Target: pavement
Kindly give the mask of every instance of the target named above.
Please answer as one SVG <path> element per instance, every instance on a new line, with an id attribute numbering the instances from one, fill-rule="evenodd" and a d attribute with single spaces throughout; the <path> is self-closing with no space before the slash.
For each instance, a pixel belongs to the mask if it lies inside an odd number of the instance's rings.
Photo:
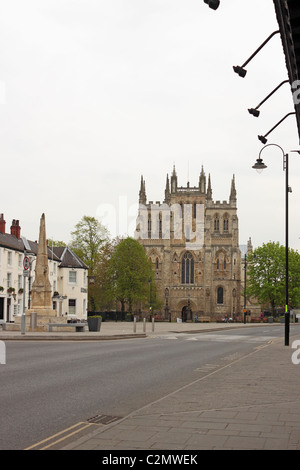
<path id="1" fill-rule="evenodd" d="M 100 417 L 92 422 L 80 423 L 32 447 L 37 449 L 60 450 L 97 450 L 114 452 L 125 451 L 146 451 L 152 455 L 153 451 L 187 452 L 202 450 L 300 450 L 300 350 L 293 349 L 295 339 L 300 341 L 300 326 L 295 326 L 296 336 L 290 336 L 290 346 L 284 346 L 284 333 L 279 339 L 273 339 L 266 343 L 254 345 L 252 352 L 246 355 L 233 357 L 217 367 L 200 371 L 198 379 L 124 417 L 107 417 L 106 422 Z M 164 323 L 148 324 L 137 323 L 135 333 L 132 323 L 123 323 L 103 322 L 100 333 L 25 333 L 0 331 L 0 340 L 32 339 L 59 340 L 71 339 L 86 340 L 132 339 L 136 337 L 164 336 L 170 338 L 181 333 L 202 333 L 235 328 L 251 328 L 252 324 L 187 324 Z M 269 327 L 283 329 L 282 325 L 273 325 Z"/>

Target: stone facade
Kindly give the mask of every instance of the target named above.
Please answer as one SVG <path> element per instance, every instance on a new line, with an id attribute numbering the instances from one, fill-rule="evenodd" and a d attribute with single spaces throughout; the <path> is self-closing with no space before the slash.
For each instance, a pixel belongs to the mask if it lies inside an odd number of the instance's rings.
<path id="1" fill-rule="evenodd" d="M 178 318 L 184 321 L 194 321 L 197 315 L 199 321 L 212 320 L 225 317 L 232 318 L 241 315 L 241 255 L 239 247 L 239 237 L 235 177 L 232 177 L 229 201 L 213 201 L 210 174 L 207 180 L 202 166 L 198 186 L 192 188 L 188 182 L 186 187 L 179 186 L 175 166 L 170 179 L 167 175 L 164 201 L 155 203 L 151 201 L 147 202 L 145 182 L 142 176 L 139 197 L 139 212 L 137 222 L 136 237 L 144 247 L 153 264 L 158 293 L 165 305 L 161 313 L 163 318 L 175 320 Z"/>

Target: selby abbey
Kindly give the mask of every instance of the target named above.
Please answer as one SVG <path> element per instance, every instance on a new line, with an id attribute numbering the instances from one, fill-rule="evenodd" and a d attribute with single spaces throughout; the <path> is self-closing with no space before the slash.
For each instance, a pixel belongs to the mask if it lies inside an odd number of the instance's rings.
<path id="1" fill-rule="evenodd" d="M 228 317 L 233 319 L 241 314 L 241 253 L 239 248 L 237 202 L 234 175 L 231 182 L 229 201 L 213 201 L 210 174 L 207 180 L 202 166 L 198 186 L 192 188 L 188 182 L 186 187 L 179 186 L 176 171 L 174 166 L 171 178 L 167 175 L 164 201 L 155 203 L 151 201 L 147 202 L 145 182 L 142 176 L 139 197 L 139 210 L 137 222 L 136 237 L 144 247 L 153 264 L 158 296 L 164 300 L 163 318 L 167 320 L 183 319 L 181 321 L 207 321 Z"/>

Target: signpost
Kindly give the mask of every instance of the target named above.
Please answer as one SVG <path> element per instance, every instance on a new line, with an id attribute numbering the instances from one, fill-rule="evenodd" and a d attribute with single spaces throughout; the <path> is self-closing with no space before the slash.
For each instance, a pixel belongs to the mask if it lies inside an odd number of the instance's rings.
<path id="1" fill-rule="evenodd" d="M 26 328 L 26 322 L 25 311 L 26 307 L 25 302 L 26 279 L 26 277 L 29 277 L 30 264 L 30 260 L 28 256 L 25 255 L 23 261 L 23 269 L 24 284 L 23 295 L 23 310 L 21 322 L 21 334 L 25 334 Z"/>
<path id="2" fill-rule="evenodd" d="M 23 265 L 24 271 L 28 272 L 27 271 L 29 270 L 30 266 L 30 262 L 29 257 L 25 256 L 23 261 Z"/>

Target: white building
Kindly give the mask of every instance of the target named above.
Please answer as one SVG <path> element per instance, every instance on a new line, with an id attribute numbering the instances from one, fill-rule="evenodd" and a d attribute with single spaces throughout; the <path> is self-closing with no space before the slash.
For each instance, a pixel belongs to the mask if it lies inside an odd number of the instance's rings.
<path id="1" fill-rule="evenodd" d="M 3 214 L 0 214 L 0 320 L 13 323 L 15 316 L 22 314 L 24 310 L 30 308 L 30 291 L 35 275 L 35 265 L 38 243 L 26 239 L 21 233 L 21 228 L 18 220 L 13 220 L 10 229 L 10 233 L 6 233 L 6 224 Z M 87 290 L 88 268 L 68 247 L 48 247 L 49 277 L 52 288 L 53 307 L 57 312 L 57 316 L 66 316 L 70 318 L 76 318 L 83 319 L 87 318 Z M 30 259 L 30 267 L 24 277 L 24 256 Z"/>

